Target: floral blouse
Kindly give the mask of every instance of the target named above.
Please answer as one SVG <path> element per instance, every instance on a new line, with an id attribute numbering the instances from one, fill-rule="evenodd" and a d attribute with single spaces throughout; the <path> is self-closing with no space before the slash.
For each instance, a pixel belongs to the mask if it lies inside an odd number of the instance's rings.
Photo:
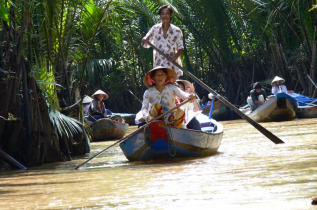
<path id="1" fill-rule="evenodd" d="M 143 116 L 146 120 L 149 115 L 149 112 L 151 108 L 154 104 L 160 103 L 169 110 L 170 109 L 176 106 L 175 103 L 175 97 L 177 96 L 185 100 L 189 98 L 190 94 L 183 91 L 178 87 L 172 84 L 166 84 L 162 92 L 158 91 L 155 86 L 153 86 L 146 90 L 143 97 L 142 109 L 141 109 Z"/>
<path id="2" fill-rule="evenodd" d="M 181 29 L 171 23 L 170 26 L 167 32 L 167 38 L 164 38 L 163 33 L 162 23 L 160 23 L 153 26 L 146 35 L 145 38 L 149 38 L 149 42 L 150 42 L 165 53 L 166 54 L 170 56 L 174 56 L 176 54 L 178 50 L 183 49 L 184 49 L 183 42 L 183 35 Z M 157 66 L 161 66 L 168 67 L 174 69 L 175 73 L 179 76 L 183 75 L 183 71 L 176 67 L 173 63 L 169 61 L 162 55 L 154 50 L 153 51 L 153 69 Z M 180 56 L 174 61 L 177 63 L 181 66 L 182 66 L 181 60 Z M 147 43 L 146 45 L 142 47 L 148 48 L 150 47 Z"/>

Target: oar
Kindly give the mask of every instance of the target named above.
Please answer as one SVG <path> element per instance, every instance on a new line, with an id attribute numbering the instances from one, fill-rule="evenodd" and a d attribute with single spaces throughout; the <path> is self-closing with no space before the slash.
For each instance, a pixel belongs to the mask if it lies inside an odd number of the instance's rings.
<path id="1" fill-rule="evenodd" d="M 230 108 L 241 117 L 251 124 L 253 126 L 269 139 L 276 144 L 283 143 L 285 143 L 283 141 L 272 133 L 243 113 L 237 108 L 224 98 L 213 90 L 200 80 L 191 73 L 174 61 L 173 60 L 173 64 L 182 70 L 193 80 L 206 90 L 211 93 L 222 102 Z M 149 45 L 158 52 L 166 58 L 170 57 L 167 55 L 155 46 L 152 43 L 148 42 Z"/>
<path id="2" fill-rule="evenodd" d="M 27 168 L 19 162 L 13 158 L 13 157 L 9 155 L 1 149 L 0 150 L 0 157 L 2 157 L 11 164 L 20 169 L 26 170 Z"/>
<path id="3" fill-rule="evenodd" d="M 312 97 L 315 97 L 315 94 L 317 90 L 317 88 L 316 84 L 308 74 L 307 75 L 307 76 L 314 86 L 315 87 Z"/>
<path id="4" fill-rule="evenodd" d="M 134 94 L 133 93 L 131 90 L 127 89 L 130 94 L 133 95 L 142 105 L 142 101 Z"/>
<path id="5" fill-rule="evenodd" d="M 312 83 L 315 87 L 317 90 L 317 87 L 315 83 L 309 75 L 307 73 L 307 76 Z"/>
<path id="6" fill-rule="evenodd" d="M 124 141 L 133 135 L 137 133 L 141 130 L 146 126 L 146 124 L 138 128 L 138 129 L 127 136 L 117 141 L 103 150 L 92 157 L 86 161 L 75 168 L 76 169 L 78 169 L 87 163 L 101 154 L 113 146 L 123 141 Z M 157 120 L 161 118 L 167 114 L 173 111 L 183 105 L 192 100 L 190 99 L 188 99 L 186 100 L 169 110 L 160 115 L 153 120 Z"/>

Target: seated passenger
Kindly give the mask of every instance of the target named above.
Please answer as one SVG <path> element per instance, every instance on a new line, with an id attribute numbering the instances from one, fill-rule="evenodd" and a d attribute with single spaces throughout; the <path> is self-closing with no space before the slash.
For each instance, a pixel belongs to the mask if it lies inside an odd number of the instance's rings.
<path id="1" fill-rule="evenodd" d="M 282 92 L 287 93 L 288 91 L 285 85 L 281 84 L 285 82 L 285 80 L 283 78 L 276 76 L 275 77 L 271 83 L 272 87 L 272 91 L 271 91 L 273 95 L 277 95 L 277 94 Z"/>
<path id="2" fill-rule="evenodd" d="M 176 81 L 180 89 L 183 91 L 192 94 L 190 93 L 195 93 L 195 88 L 193 84 L 186 80 L 178 80 Z M 195 112 L 201 110 L 200 107 L 199 102 L 198 104 L 197 100 L 195 100 L 191 103 L 188 103 L 187 107 L 191 109 Z M 183 100 L 179 101 L 182 102 L 182 101 Z M 185 104 L 184 106 L 186 106 Z M 197 95 L 196 96 L 197 98 Z"/>
<path id="3" fill-rule="evenodd" d="M 115 121 L 123 123 L 125 122 L 123 118 L 119 115 L 107 115 L 107 112 L 104 104 L 103 101 L 104 100 L 108 99 L 109 97 L 106 93 L 100 90 L 96 91 L 91 97 L 93 99 L 90 104 L 88 110 L 88 120 L 92 122 L 94 122 L 97 120 L 110 117 L 110 119 Z"/>
<path id="4" fill-rule="evenodd" d="M 186 126 L 188 129 L 201 130 L 200 124 L 196 117 L 197 112 L 201 110 L 197 100 L 193 100 L 193 102 L 190 102 L 180 107 L 183 109 L 185 113 L 185 120 Z M 188 81 L 186 80 L 178 80 L 176 81 L 180 89 L 188 93 L 194 93 L 195 91 L 194 85 Z M 176 98 L 179 100 L 180 103 L 184 100 Z"/>
<path id="5" fill-rule="evenodd" d="M 106 110 L 103 101 L 104 100 L 108 99 L 109 96 L 104 92 L 100 90 L 98 90 L 90 97 L 93 98 L 93 99 L 90 104 L 88 111 L 89 116 L 88 119 L 90 121 L 94 122 L 99 119 L 104 118 L 108 117 L 107 116 Z"/>
<path id="6" fill-rule="evenodd" d="M 183 91 L 178 87 L 174 85 L 176 80 L 177 76 L 173 69 L 167 67 L 157 66 L 148 72 L 145 76 L 143 81 L 145 85 L 148 89 L 144 92 L 142 107 L 141 109 L 143 117 L 146 122 L 150 122 L 161 114 L 167 111 L 176 106 L 175 103 L 175 97 L 177 96 L 185 100 L 190 98 L 193 99 L 195 98 L 195 94 L 190 94 Z M 175 111 L 164 116 L 164 118 L 171 122 L 171 125 L 179 128 L 184 125 L 185 112 L 181 109 L 174 110 Z"/>
<path id="7" fill-rule="evenodd" d="M 257 82 L 253 85 L 253 90 L 250 91 L 250 95 L 249 97 L 248 95 L 247 102 L 250 107 L 251 111 L 253 111 L 257 108 L 264 103 L 267 98 L 266 92 L 265 91 L 262 87 L 261 83 Z"/>

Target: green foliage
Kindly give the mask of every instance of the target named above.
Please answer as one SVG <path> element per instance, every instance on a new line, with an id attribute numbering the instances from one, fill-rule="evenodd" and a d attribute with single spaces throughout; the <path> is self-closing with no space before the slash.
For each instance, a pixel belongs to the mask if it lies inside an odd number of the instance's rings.
<path id="1" fill-rule="evenodd" d="M 62 136 L 64 136 L 69 139 L 77 133 L 81 133 L 83 132 L 82 128 L 82 124 L 78 121 L 73 118 L 67 116 L 54 109 L 50 109 L 49 114 L 50 119 L 53 126 L 57 129 L 59 134 Z"/>
<path id="2" fill-rule="evenodd" d="M 52 68 L 52 66 L 47 67 L 46 64 L 45 66 L 46 62 L 44 59 L 41 59 L 39 64 L 35 65 L 34 68 L 32 72 L 33 76 L 36 80 L 39 86 L 43 92 L 48 104 L 55 109 L 58 110 L 60 109 L 59 105 L 56 91 L 57 87 L 62 88 L 60 85 L 56 84 L 54 74 Z"/>
<path id="3" fill-rule="evenodd" d="M 314 0 L 283 0 L 279 1 L 267 0 L 146 0 L 112 0 L 107 1 L 95 0 L 72 1 L 52 0 L 43 1 L 27 1 L 25 6 L 18 2 L 15 8 L 20 12 L 26 10 L 32 15 L 27 32 L 31 40 L 25 38 L 24 52 L 34 64 L 34 70 L 39 83 L 46 91 L 52 104 L 57 103 L 58 99 L 53 93 L 56 89 L 56 82 L 63 87 L 60 91 L 74 93 L 78 87 L 81 91 L 81 95 L 89 94 L 98 89 L 104 89 L 110 95 L 109 104 L 123 111 L 137 110 L 138 106 L 133 96 L 126 94 L 126 89 L 131 90 L 141 99 L 145 88 L 142 83 L 143 77 L 148 70 L 152 68 L 152 50 L 142 48 L 140 42 L 151 26 L 161 21 L 158 15 L 158 8 L 163 4 L 171 5 L 174 9 L 174 15 L 171 21 L 183 30 L 186 49 L 182 56 L 184 67 L 188 69 L 210 86 L 218 87 L 220 83 L 226 91 L 226 96 L 232 101 L 239 103 L 244 100 L 249 91 L 250 84 L 256 81 L 269 79 L 277 75 L 290 78 L 286 84 L 291 88 L 296 88 L 300 91 L 308 91 L 308 85 L 300 78 L 301 72 L 305 71 L 314 77 L 316 72 L 313 54 L 317 16 Z M 8 14 L 6 9 L 0 8 L 0 13 L 2 20 Z M 200 88 L 196 87 L 198 93 L 205 94 Z M 73 65 L 74 69 L 68 70 L 68 65 Z"/>
<path id="4" fill-rule="evenodd" d="M 4 0 L 0 0 L 0 15 L 1 19 L 7 23 L 9 25 L 10 25 L 9 18 L 9 13 L 8 9 L 10 5 L 11 2 L 9 1 L 6 6 L 6 1 Z"/>

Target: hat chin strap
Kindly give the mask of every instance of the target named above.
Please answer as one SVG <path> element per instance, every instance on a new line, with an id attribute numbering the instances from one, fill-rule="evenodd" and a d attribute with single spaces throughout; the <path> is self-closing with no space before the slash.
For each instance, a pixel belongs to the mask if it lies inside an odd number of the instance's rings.
<path id="1" fill-rule="evenodd" d="M 175 81 L 174 78 L 170 78 L 166 80 L 164 84 L 172 83 L 172 85 Z"/>
<path id="2" fill-rule="evenodd" d="M 153 86 L 151 85 L 156 84 L 156 82 L 149 76 L 151 75 L 147 75 L 147 79 L 150 86 Z"/>
<path id="3" fill-rule="evenodd" d="M 156 84 L 156 82 L 149 76 L 151 75 L 147 75 L 148 84 L 151 86 L 154 84 Z M 167 85 L 165 84 L 172 83 L 172 85 L 175 81 L 174 78 L 170 78 L 166 80 L 164 84 Z"/>

